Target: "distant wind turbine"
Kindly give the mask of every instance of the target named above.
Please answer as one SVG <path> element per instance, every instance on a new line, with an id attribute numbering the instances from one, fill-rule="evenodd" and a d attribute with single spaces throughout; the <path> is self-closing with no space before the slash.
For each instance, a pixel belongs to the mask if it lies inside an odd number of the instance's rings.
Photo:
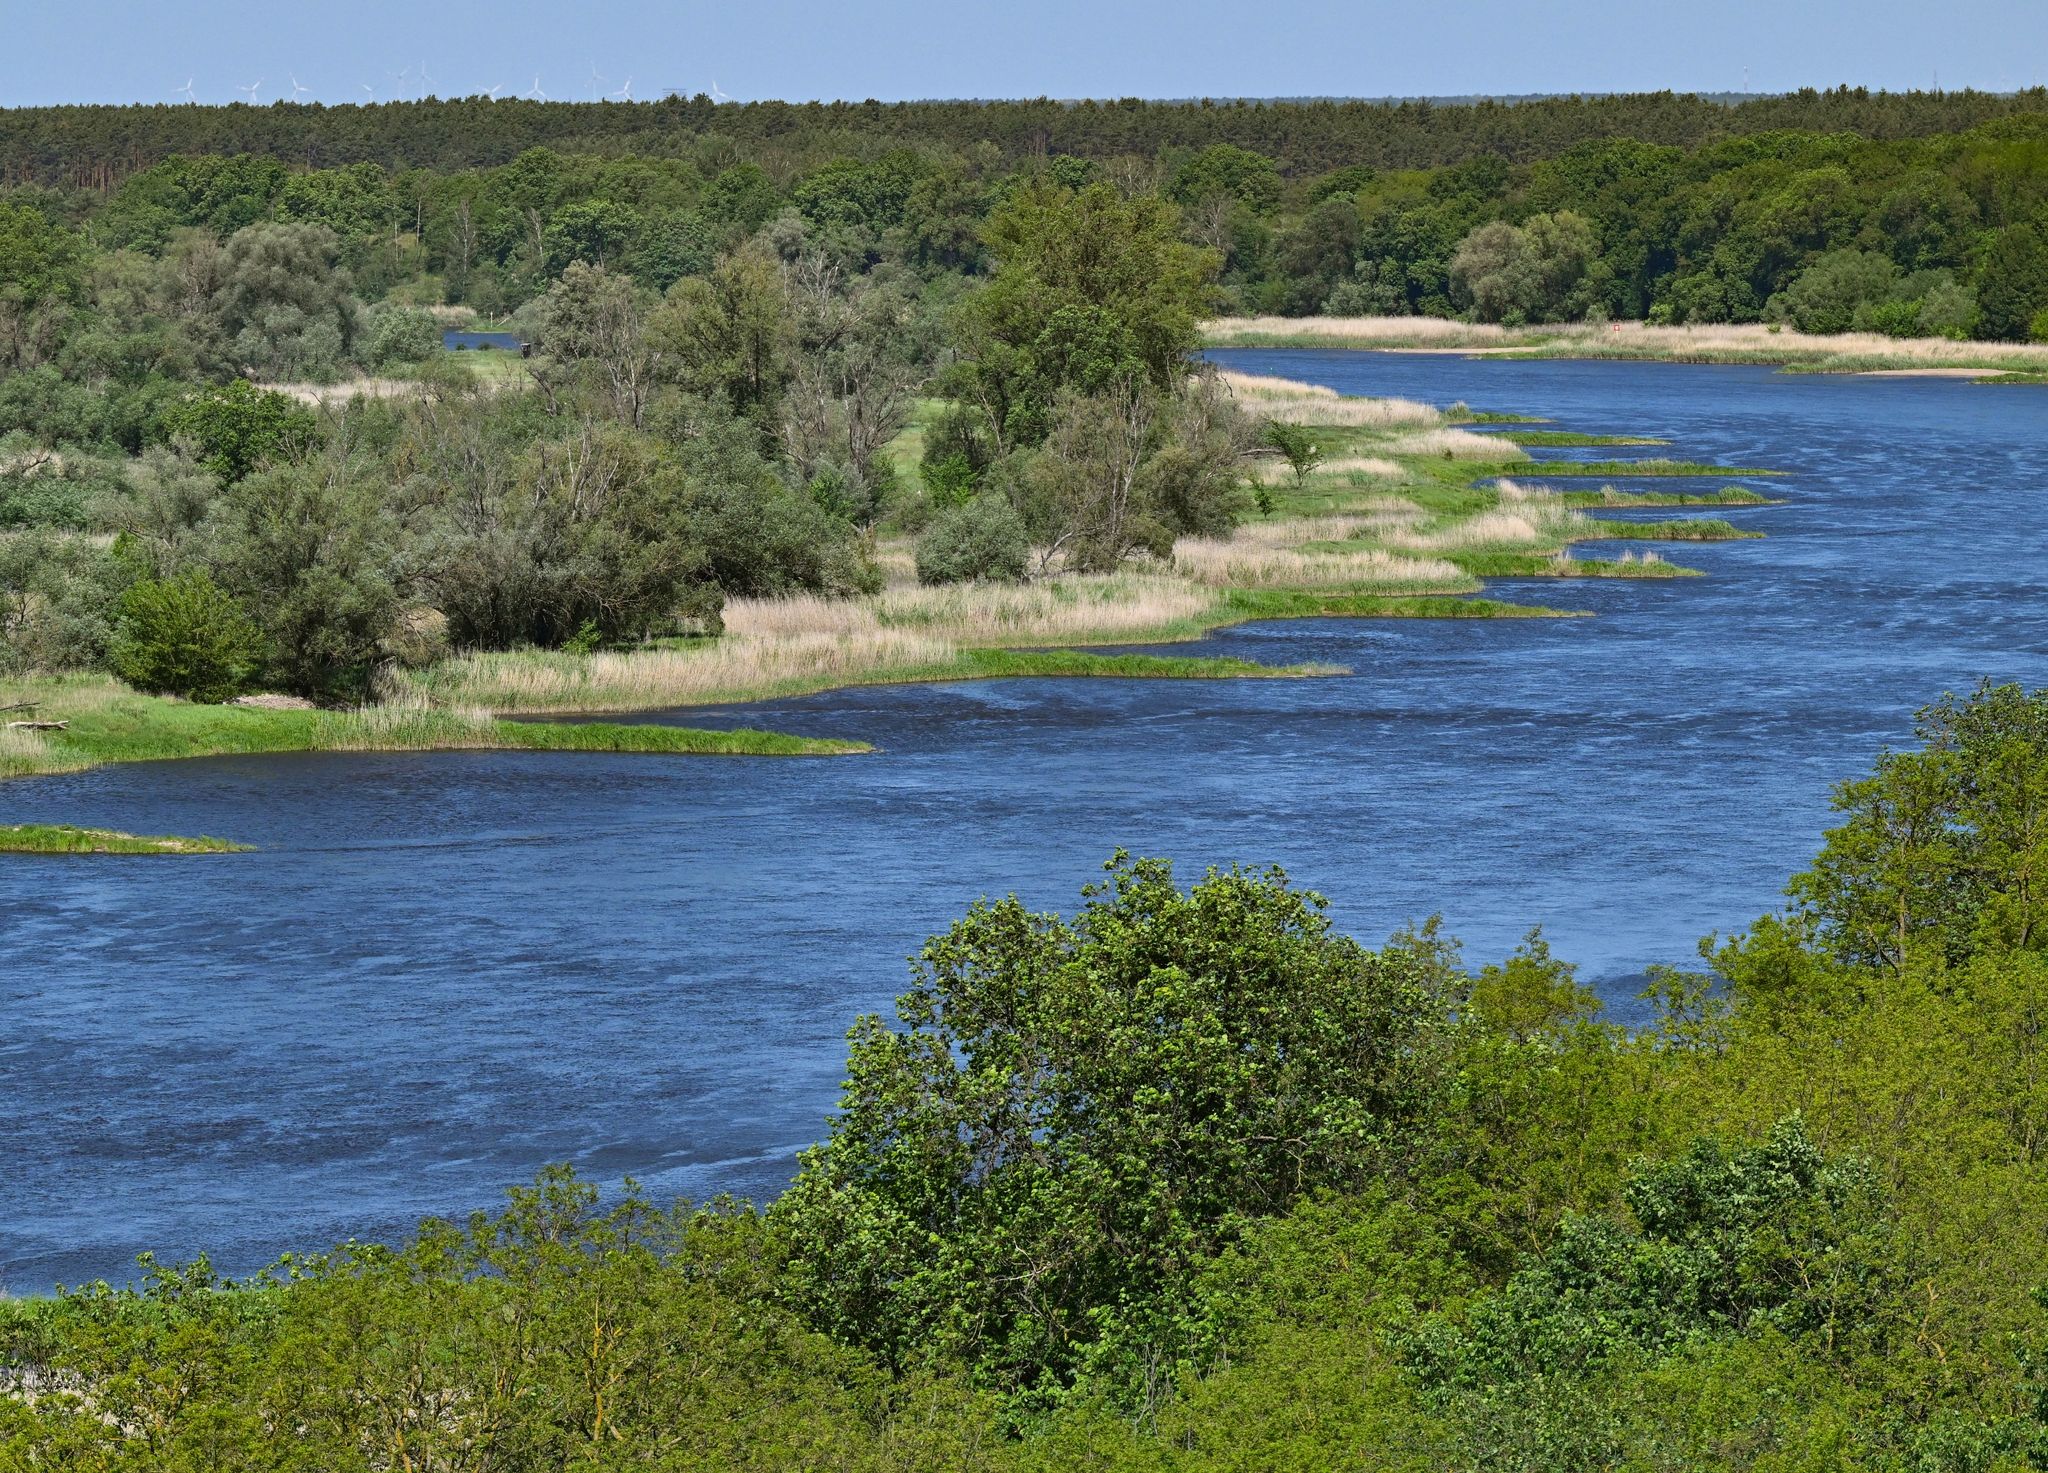
<path id="1" fill-rule="evenodd" d="M 369 103 L 374 103 L 375 95 L 374 89 L 369 83 L 363 83 L 361 88 L 366 94 Z"/>
<path id="2" fill-rule="evenodd" d="M 730 97 L 720 89 L 719 85 L 714 78 L 711 82 L 711 96 L 715 103 L 720 102 L 731 101 Z"/>
<path id="3" fill-rule="evenodd" d="M 605 80 L 609 80 L 600 73 L 593 62 L 591 66 L 591 98 L 593 102 L 599 100 L 600 94 L 600 84 Z"/>
<path id="4" fill-rule="evenodd" d="M 498 99 L 498 94 L 504 90 L 504 84 L 498 84 L 486 90 L 486 95 L 493 103 Z"/>
<path id="5" fill-rule="evenodd" d="M 532 86 L 528 93 L 522 95 L 531 100 L 544 101 L 548 100 L 546 95 L 540 87 L 540 75 L 535 73 Z"/>
<path id="6" fill-rule="evenodd" d="M 419 76 L 424 89 L 432 87 L 434 80 L 429 74 L 427 65 L 423 60 L 419 66 Z M 423 91 L 423 96 L 432 95 L 428 92 Z"/>
<path id="7" fill-rule="evenodd" d="M 295 74 L 288 74 L 292 83 L 291 94 L 291 100 L 295 103 L 300 96 L 308 94 L 310 90 L 305 88 L 297 82 Z"/>
<path id="8" fill-rule="evenodd" d="M 174 91 L 174 95 L 182 95 L 188 103 L 196 104 L 196 95 L 193 89 L 193 85 L 196 78 L 188 78 L 187 83 L 182 87 Z"/>
<path id="9" fill-rule="evenodd" d="M 618 99 L 628 102 L 632 101 L 631 90 L 631 79 L 629 76 L 619 90 L 606 95 L 612 98 Z"/>
<path id="10" fill-rule="evenodd" d="M 235 89 L 248 94 L 250 105 L 255 105 L 257 91 L 261 87 L 263 79 L 259 78 L 257 82 Z"/>

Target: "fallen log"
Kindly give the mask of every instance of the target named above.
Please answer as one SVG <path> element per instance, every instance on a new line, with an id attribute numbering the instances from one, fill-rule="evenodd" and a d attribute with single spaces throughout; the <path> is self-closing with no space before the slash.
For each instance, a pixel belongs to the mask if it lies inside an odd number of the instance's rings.
<path id="1" fill-rule="evenodd" d="M 7 722 L 7 729 L 12 730 L 43 731 L 64 731 L 68 729 L 68 720 L 43 721 L 29 720 Z"/>

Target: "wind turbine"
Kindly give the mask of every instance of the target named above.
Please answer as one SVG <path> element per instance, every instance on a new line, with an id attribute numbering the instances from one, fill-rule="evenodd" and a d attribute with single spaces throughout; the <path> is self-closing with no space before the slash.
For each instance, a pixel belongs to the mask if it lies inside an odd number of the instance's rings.
<path id="1" fill-rule="evenodd" d="M 591 101 L 599 101 L 600 93 L 600 85 L 602 81 L 609 80 L 600 73 L 593 62 L 591 66 Z"/>
<path id="2" fill-rule="evenodd" d="M 711 95 L 714 103 L 732 101 L 730 97 L 720 89 L 718 84 L 714 78 L 711 82 Z"/>
<path id="3" fill-rule="evenodd" d="M 365 105 L 374 104 L 375 96 L 374 88 L 369 83 L 362 83 L 360 88 L 366 93 L 367 101 Z"/>
<path id="4" fill-rule="evenodd" d="M 426 62 L 422 61 L 419 66 L 419 74 L 423 88 L 430 88 L 435 80 L 429 75 Z M 428 92 L 423 91 L 422 97 L 432 95 Z"/>
<path id="5" fill-rule="evenodd" d="M 629 76 L 619 90 L 606 95 L 610 97 L 628 102 L 632 102 L 631 89 L 631 79 Z"/>
<path id="6" fill-rule="evenodd" d="M 291 99 L 295 104 L 300 96 L 308 94 L 310 90 L 297 83 L 295 74 L 288 74 L 292 83 Z"/>
<path id="7" fill-rule="evenodd" d="M 193 90 L 193 85 L 196 78 L 188 78 L 187 83 L 182 87 L 174 91 L 174 95 L 182 95 L 189 104 L 196 104 L 196 95 Z"/>
<path id="8" fill-rule="evenodd" d="M 256 94 L 264 79 L 259 78 L 257 82 L 235 89 L 248 94 L 249 105 L 254 106 L 256 102 Z"/>
<path id="9" fill-rule="evenodd" d="M 535 74 L 532 87 L 528 93 L 524 94 L 527 99 L 545 102 L 548 96 L 541 90 L 539 74 Z"/>

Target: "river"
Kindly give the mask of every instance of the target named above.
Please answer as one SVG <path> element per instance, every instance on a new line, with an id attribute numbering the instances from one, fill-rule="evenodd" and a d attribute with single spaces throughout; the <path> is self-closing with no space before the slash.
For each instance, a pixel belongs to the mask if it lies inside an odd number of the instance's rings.
<path id="1" fill-rule="evenodd" d="M 2048 392 L 1936 380 L 1789 376 L 1748 368 L 1494 360 L 1326 351 L 1229 351 L 1218 359 L 1343 389 L 1547 415 L 1561 428 L 1665 436 L 1675 457 L 1781 468 L 1783 506 L 1717 510 L 1768 539 L 1665 549 L 1706 579 L 1497 584 L 1495 595 L 1593 611 L 1571 621 L 1315 621 L 1246 625 L 1182 650 L 1347 664 L 1352 676 L 1296 682 L 1019 681 L 866 689 L 664 719 L 868 738 L 878 755 L 821 761 L 546 754 L 304 755 L 137 765 L 7 784 L 6 818 L 234 837 L 260 853 L 194 861 L 0 856 L 0 1100 L 7 1140 L 0 1218 L 0 1286 L 22 1293 L 98 1276 L 126 1278 L 142 1248 L 243 1272 L 284 1251 L 404 1232 L 421 1214 L 486 1206 L 543 1162 L 567 1158 L 610 1184 L 631 1173 L 657 1195 L 774 1194 L 834 1103 L 847 1025 L 902 989 L 906 954 L 984 892 L 1065 909 L 1116 846 L 1183 862 L 1277 864 L 1330 898 L 1337 925 L 1367 938 L 1439 910 L 1475 963 L 1500 956 L 1536 924 L 1626 1018 L 1647 964 L 1689 962 L 1702 933 L 1739 927 L 1771 906 L 1827 826 L 1829 787 L 1909 735 L 1913 708 L 1985 676 L 2048 684 Z"/>

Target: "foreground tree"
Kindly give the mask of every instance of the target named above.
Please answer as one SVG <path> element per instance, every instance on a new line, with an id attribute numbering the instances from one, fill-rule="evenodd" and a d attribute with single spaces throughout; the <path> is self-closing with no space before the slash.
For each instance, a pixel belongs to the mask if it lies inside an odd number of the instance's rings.
<path id="1" fill-rule="evenodd" d="M 964 1360 L 1004 1389 L 1050 1388 L 1096 1357 L 1132 1354 L 1170 1332 L 1168 1293 L 1229 1237 L 1239 1216 L 1275 1212 L 1318 1188 L 1357 1186 L 1404 1167 L 1429 1116 L 1450 1023 L 1431 972 L 1411 953 L 1372 953 L 1330 931 L 1320 897 L 1291 890 L 1281 872 L 1214 871 L 1183 892 L 1166 863 L 1118 856 L 1073 923 L 1028 911 L 1015 899 L 982 903 L 920 953 L 915 987 L 899 1001 L 900 1032 L 871 1017 L 853 1030 L 849 1085 L 829 1143 L 806 1154 L 797 1183 L 773 1211 L 791 1243 L 790 1291 L 820 1325 L 901 1365 L 932 1357 Z"/>
<path id="2" fill-rule="evenodd" d="M 1846 822 L 1830 832 L 1816 863 L 1790 887 L 1802 915 L 1835 959 L 1852 965 L 1897 968 L 1918 957 L 1956 963 L 1975 953 L 2048 950 L 2048 690 L 1984 684 L 1966 700 L 1949 696 L 1921 712 L 1917 730 L 1925 745 L 1920 751 L 1884 754 L 1869 777 L 1841 785 L 1834 799 Z"/>

